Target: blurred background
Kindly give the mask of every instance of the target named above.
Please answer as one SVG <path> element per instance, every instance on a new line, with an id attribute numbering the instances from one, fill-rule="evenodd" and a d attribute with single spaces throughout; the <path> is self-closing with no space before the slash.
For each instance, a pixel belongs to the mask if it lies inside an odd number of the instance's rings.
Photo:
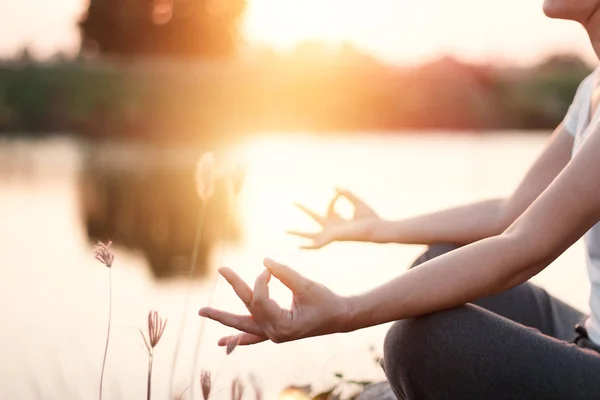
<path id="1" fill-rule="evenodd" d="M 154 398 L 167 398 L 171 363 L 180 325 L 198 214 L 203 205 L 197 194 L 194 173 L 201 154 L 214 151 L 220 178 L 238 164 L 245 165 L 247 176 L 239 196 L 232 196 L 225 178 L 217 179 L 215 194 L 207 203 L 198 263 L 175 382 L 177 393 L 200 379 L 191 375 L 194 350 L 201 323 L 196 310 L 208 303 L 230 311 L 244 312 L 244 307 L 216 273 L 217 266 L 229 265 L 250 283 L 261 272 L 263 256 L 273 257 L 345 295 L 367 290 L 402 272 L 422 250 L 419 246 L 337 243 L 315 252 L 299 251 L 302 241 L 286 235 L 286 229 L 318 229 L 313 222 L 292 206 L 296 201 L 323 212 L 337 185 L 354 191 L 385 218 L 396 219 L 488 197 L 509 195 L 564 115 L 581 80 L 595 68 L 596 59 L 583 29 L 574 23 L 546 19 L 540 1 L 410 0 L 303 0 L 0 0 L 0 309 L 4 320 L 0 343 L 0 399 L 96 399 L 108 316 L 108 269 L 94 260 L 92 249 L 96 240 L 113 240 L 117 257 L 113 269 L 113 325 L 105 378 L 105 398 L 130 399 L 145 396 L 146 357 L 138 328 L 145 328 L 147 311 L 156 310 L 170 321 L 155 354 Z M 232 330 L 207 321 L 202 336 L 199 367 L 213 371 L 214 398 L 228 398 L 231 379 L 239 376 L 250 388 L 253 375 L 266 399 L 291 398 L 279 395 L 288 385 L 311 385 L 317 391 L 339 383 L 338 372 L 351 379 L 380 381 L 384 375 L 376 364 L 387 326 L 281 345 L 266 343 L 237 350 L 227 358 L 215 341 Z M 587 311 L 588 286 L 579 242 L 534 280 L 565 301 Z M 278 301 L 289 302 L 290 294 L 275 282 L 271 292 Z M 340 204 L 340 213 L 351 213 L 349 204 Z"/>

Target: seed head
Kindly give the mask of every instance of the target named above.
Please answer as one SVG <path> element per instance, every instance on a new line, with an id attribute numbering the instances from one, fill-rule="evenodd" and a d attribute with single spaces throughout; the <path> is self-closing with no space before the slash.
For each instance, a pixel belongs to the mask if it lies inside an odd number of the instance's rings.
<path id="1" fill-rule="evenodd" d="M 109 268 L 111 268 L 114 260 L 114 255 L 111 249 L 112 242 L 109 240 L 106 244 L 99 241 L 94 248 L 94 253 L 96 260 L 97 260 Z"/>
<path id="2" fill-rule="evenodd" d="M 211 386 L 211 375 L 209 371 L 203 370 L 201 371 L 200 380 L 203 397 L 204 400 L 208 400 L 209 394 L 210 396 Z"/>
<path id="3" fill-rule="evenodd" d="M 262 389 L 257 377 L 255 375 L 251 373 L 250 376 L 250 381 L 255 393 L 255 396 L 256 400 L 262 400 L 263 398 L 263 394 Z"/>
<path id="4" fill-rule="evenodd" d="M 232 353 L 239 343 L 240 338 L 239 335 L 235 335 L 235 336 L 230 337 L 227 342 L 226 350 L 226 354 L 229 355 Z"/>
<path id="5" fill-rule="evenodd" d="M 241 400 L 243 395 L 244 390 L 244 386 L 239 378 L 237 378 L 233 380 L 231 388 L 231 399 L 234 400 Z"/>
<path id="6" fill-rule="evenodd" d="M 149 353 L 152 354 L 154 349 L 159 342 L 162 336 L 167 323 L 166 319 L 163 321 L 156 311 L 150 311 L 148 315 L 148 339 L 140 329 L 144 342 Z"/>
<path id="7" fill-rule="evenodd" d="M 214 170 L 215 158 L 212 152 L 206 152 L 199 160 L 196 169 L 196 186 L 198 195 L 202 201 L 206 201 L 213 195 L 215 183 L 214 180 Z"/>

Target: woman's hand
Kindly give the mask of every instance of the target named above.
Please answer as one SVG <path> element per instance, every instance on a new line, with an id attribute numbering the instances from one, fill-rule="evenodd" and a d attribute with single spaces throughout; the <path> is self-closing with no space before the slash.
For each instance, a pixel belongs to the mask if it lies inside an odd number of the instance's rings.
<path id="1" fill-rule="evenodd" d="M 345 327 L 350 317 L 348 301 L 322 285 L 303 277 L 293 269 L 266 258 L 264 262 L 265 271 L 257 277 L 253 290 L 231 269 L 222 268 L 218 271 L 228 282 L 248 309 L 251 315 L 238 315 L 208 307 L 202 308 L 199 312 L 199 316 L 206 317 L 243 332 L 239 335 L 224 337 L 219 340 L 219 346 L 225 346 L 234 336 L 239 345 L 249 345 L 268 340 L 278 343 L 345 331 Z M 281 308 L 274 300 L 269 298 L 269 282 L 273 275 L 293 292 L 292 309 Z"/>
<path id="2" fill-rule="evenodd" d="M 372 222 L 380 219 L 376 212 L 363 201 L 351 192 L 346 190 L 336 189 L 336 194 L 329 204 L 326 216 L 322 216 L 315 212 L 300 204 L 296 204 L 297 207 L 308 215 L 321 225 L 321 232 L 312 233 L 295 231 L 288 231 L 290 234 L 312 240 L 312 244 L 300 247 L 306 249 L 319 249 L 334 241 L 367 241 L 368 232 L 372 226 Z M 353 217 L 348 221 L 335 212 L 335 204 L 340 197 L 345 197 L 353 205 L 354 209 Z"/>

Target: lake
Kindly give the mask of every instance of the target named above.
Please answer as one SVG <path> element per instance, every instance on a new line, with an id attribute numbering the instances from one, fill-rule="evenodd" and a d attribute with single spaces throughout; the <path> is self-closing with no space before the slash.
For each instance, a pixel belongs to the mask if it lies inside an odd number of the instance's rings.
<path id="1" fill-rule="evenodd" d="M 262 259 L 267 256 L 291 266 L 343 295 L 365 291 L 403 272 L 424 248 L 420 246 L 337 243 L 315 252 L 298 250 L 303 240 L 285 235 L 287 229 L 315 229 L 315 223 L 292 206 L 296 201 L 320 211 L 325 209 L 336 185 L 348 188 L 372 205 L 383 218 L 396 219 L 480 199 L 509 195 L 549 138 L 546 133 L 498 132 L 483 134 L 451 134 L 436 131 L 427 135 L 408 134 L 395 136 L 370 133 L 349 137 L 322 137 L 306 134 L 265 135 L 231 145 L 223 156 L 230 160 L 241 160 L 248 164 L 248 175 L 235 209 L 242 236 L 240 241 L 220 244 L 210 253 L 207 277 L 195 284 L 175 387 L 181 389 L 189 384 L 193 350 L 200 322 L 196 311 L 207 303 L 213 282 L 217 282 L 212 304 L 231 311 L 244 312 L 245 308 L 224 281 L 216 277 L 215 269 L 222 264 L 231 267 L 250 283 L 262 270 Z M 64 136 L 45 140 L 0 140 L 0 272 L 1 314 L 4 321 L 0 339 L 0 399 L 96 399 L 108 314 L 108 270 L 93 259 L 92 244 L 82 223 L 80 187 L 86 153 L 80 143 Z M 373 360 L 380 353 L 387 326 L 379 326 L 348 334 L 328 336 L 279 345 L 268 343 L 237 349 L 228 357 L 216 344 L 218 338 L 232 330 L 207 321 L 201 347 L 201 367 L 213 371 L 215 399 L 228 398 L 231 379 L 239 375 L 247 384 L 249 373 L 254 374 L 263 387 L 265 399 L 273 399 L 288 384 L 310 384 L 322 389 L 334 383 L 336 371 L 355 379 L 383 379 L 383 374 Z M 117 243 L 113 270 L 113 324 L 105 380 L 105 399 L 144 399 L 147 359 L 138 328 L 145 328 L 147 312 L 154 309 L 169 320 L 166 331 L 156 350 L 154 362 L 154 398 L 166 398 L 171 359 L 179 328 L 186 285 L 185 279 L 160 280 L 151 272 L 145 253 Z M 579 242 L 533 280 L 564 301 L 588 311 L 583 245 Z M 287 304 L 291 297 L 279 282 L 271 283 L 273 297 Z M 349 213 L 348 205 L 340 204 L 340 212 Z"/>

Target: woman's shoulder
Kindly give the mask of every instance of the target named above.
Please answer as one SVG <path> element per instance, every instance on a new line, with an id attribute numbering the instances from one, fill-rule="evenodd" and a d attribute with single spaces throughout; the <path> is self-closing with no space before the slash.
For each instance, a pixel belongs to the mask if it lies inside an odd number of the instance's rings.
<path id="1" fill-rule="evenodd" d="M 580 83 L 578 87 L 578 92 L 588 89 L 593 89 L 600 81 L 600 66 L 592 70 Z"/>
<path id="2" fill-rule="evenodd" d="M 580 103 L 589 101 L 594 90 L 600 83 L 600 66 L 591 71 L 579 84 L 573 100 L 573 102 L 576 106 Z"/>

